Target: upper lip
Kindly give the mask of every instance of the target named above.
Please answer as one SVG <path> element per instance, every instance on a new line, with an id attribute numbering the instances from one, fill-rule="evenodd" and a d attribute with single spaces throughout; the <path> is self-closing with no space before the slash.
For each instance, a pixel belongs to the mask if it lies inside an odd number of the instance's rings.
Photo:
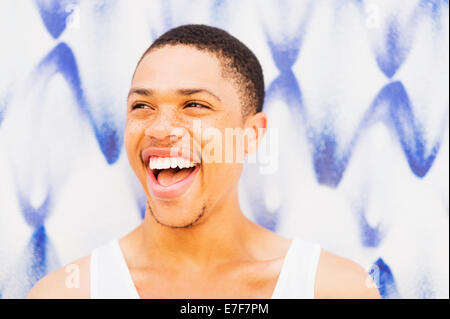
<path id="1" fill-rule="evenodd" d="M 143 149 L 141 153 L 141 157 L 146 166 L 148 166 L 149 162 L 151 156 L 164 157 L 180 157 L 192 162 L 197 163 L 201 163 L 200 157 L 195 152 L 191 152 L 188 148 L 178 147 L 163 148 L 155 147 L 150 147 Z M 174 152 L 174 149 L 178 151 L 176 155 L 170 153 Z"/>

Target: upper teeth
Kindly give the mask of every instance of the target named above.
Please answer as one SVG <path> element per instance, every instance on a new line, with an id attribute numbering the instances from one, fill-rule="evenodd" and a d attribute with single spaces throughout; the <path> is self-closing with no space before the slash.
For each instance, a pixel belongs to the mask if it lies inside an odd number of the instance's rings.
<path id="1" fill-rule="evenodd" d="M 183 168 L 187 168 L 195 166 L 195 163 L 187 160 L 183 158 L 171 157 L 151 157 L 149 163 L 150 170 L 151 169 L 160 169 L 177 168 L 177 167 L 181 169 Z"/>

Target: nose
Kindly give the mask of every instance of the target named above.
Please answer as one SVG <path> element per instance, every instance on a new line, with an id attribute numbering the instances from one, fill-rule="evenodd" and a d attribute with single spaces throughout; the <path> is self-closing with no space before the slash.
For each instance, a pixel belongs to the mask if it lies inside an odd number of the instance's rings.
<path id="1" fill-rule="evenodd" d="M 148 124 L 145 130 L 145 134 L 150 137 L 157 139 L 162 140 L 173 137 L 179 135 L 176 134 L 178 125 L 178 121 L 176 117 L 175 107 L 167 105 L 168 106 L 161 106 L 158 111 L 154 116 L 153 120 Z"/>

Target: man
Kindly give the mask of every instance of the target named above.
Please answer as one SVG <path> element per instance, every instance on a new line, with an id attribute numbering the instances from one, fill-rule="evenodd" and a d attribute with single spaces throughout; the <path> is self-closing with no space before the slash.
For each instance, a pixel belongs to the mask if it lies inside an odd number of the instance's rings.
<path id="1" fill-rule="evenodd" d="M 125 145 L 130 164 L 141 183 L 148 200 L 145 218 L 139 226 L 125 237 L 97 249 L 89 256 L 81 258 L 70 265 L 79 275 L 79 283 L 71 284 L 66 266 L 39 281 L 29 294 L 30 298 L 296 298 L 380 298 L 377 289 L 364 269 L 353 262 L 330 253 L 300 239 L 289 240 L 257 225 L 243 215 L 238 202 L 238 183 L 243 165 L 236 154 L 231 161 L 222 160 L 241 145 L 246 154 L 252 154 L 265 132 L 267 119 L 262 110 L 264 95 L 264 83 L 261 67 L 256 57 L 246 46 L 223 30 L 202 25 L 185 25 L 171 30 L 159 37 L 146 51 L 137 65 L 128 98 Z M 233 139 L 214 139 L 227 135 L 227 129 L 235 129 L 239 132 L 247 132 L 243 144 Z M 205 138 L 204 134 L 197 134 L 198 128 L 221 133 Z"/>

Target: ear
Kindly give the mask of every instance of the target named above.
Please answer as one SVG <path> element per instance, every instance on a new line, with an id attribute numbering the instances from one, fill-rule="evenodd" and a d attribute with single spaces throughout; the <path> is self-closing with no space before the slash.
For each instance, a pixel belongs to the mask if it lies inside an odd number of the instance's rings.
<path id="1" fill-rule="evenodd" d="M 267 128 L 267 118 L 266 114 L 262 112 L 257 113 L 252 115 L 248 115 L 247 120 L 246 118 L 244 126 L 245 132 L 245 154 L 252 154 L 256 153 L 259 144 L 266 132 Z"/>

